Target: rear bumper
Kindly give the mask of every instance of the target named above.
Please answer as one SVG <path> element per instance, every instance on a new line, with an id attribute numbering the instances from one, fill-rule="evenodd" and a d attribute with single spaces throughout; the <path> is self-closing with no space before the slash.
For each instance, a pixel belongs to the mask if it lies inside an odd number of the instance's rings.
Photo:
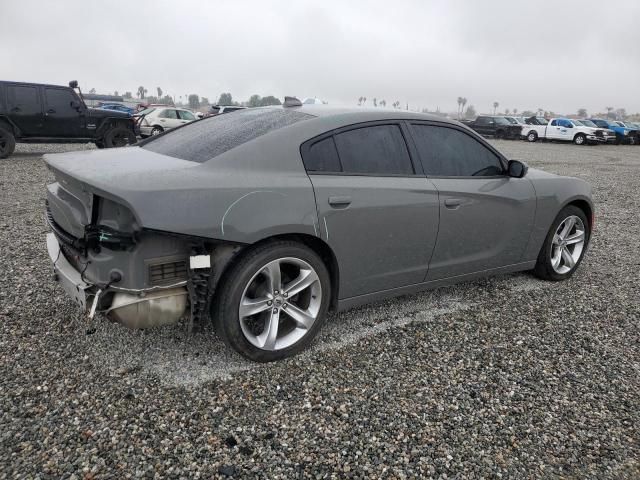
<path id="1" fill-rule="evenodd" d="M 86 311 L 87 301 L 87 296 L 94 293 L 90 290 L 91 286 L 84 281 L 80 272 L 73 267 L 66 258 L 61 250 L 60 244 L 54 233 L 47 233 L 46 238 L 47 248 L 49 256 L 53 265 L 55 279 L 59 282 L 66 292 L 83 311 Z"/>

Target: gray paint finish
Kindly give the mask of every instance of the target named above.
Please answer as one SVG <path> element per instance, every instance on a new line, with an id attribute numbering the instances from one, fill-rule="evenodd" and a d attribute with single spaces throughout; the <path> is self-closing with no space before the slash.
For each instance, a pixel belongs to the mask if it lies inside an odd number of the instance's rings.
<path id="1" fill-rule="evenodd" d="M 110 206 L 109 226 L 125 231 L 146 229 L 142 241 L 130 252 L 92 254 L 92 263 L 86 270 L 87 279 L 105 280 L 113 267 L 126 273 L 124 283 L 129 288 L 145 288 L 144 275 L 136 271 L 148 258 L 187 253 L 184 243 L 159 239 L 151 230 L 208 238 L 217 243 L 251 244 L 282 234 L 309 235 L 327 244 L 337 259 L 340 280 L 339 293 L 341 307 L 353 306 L 377 298 L 414 291 L 492 273 L 532 268 L 550 226 L 561 207 L 578 199 L 591 204 L 590 186 L 581 180 L 553 175 L 531 169 L 525 178 L 443 178 L 348 175 L 306 175 L 300 152 L 300 144 L 330 130 L 364 122 L 387 120 L 423 120 L 446 125 L 459 124 L 431 116 L 409 112 L 308 106 L 299 109 L 313 116 L 308 119 L 266 134 L 230 150 L 202 164 L 161 155 L 140 147 L 44 156 L 58 182 L 48 187 L 48 196 L 55 221 L 71 233 L 79 235 L 90 220 L 94 193 L 121 205 L 123 210 Z M 330 202 L 330 197 L 350 197 L 350 203 Z"/>

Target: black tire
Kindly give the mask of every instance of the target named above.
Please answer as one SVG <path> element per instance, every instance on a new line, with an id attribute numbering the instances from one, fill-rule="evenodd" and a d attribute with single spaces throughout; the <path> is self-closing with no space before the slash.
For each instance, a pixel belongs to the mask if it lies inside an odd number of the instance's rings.
<path id="1" fill-rule="evenodd" d="M 497 130 L 494 135 L 495 139 L 503 139 L 504 137 L 504 132 L 501 130 Z"/>
<path id="2" fill-rule="evenodd" d="M 105 148 L 116 148 L 134 144 L 136 143 L 136 136 L 132 130 L 122 126 L 118 126 L 110 129 L 105 133 L 102 141 Z"/>
<path id="3" fill-rule="evenodd" d="M 0 159 L 4 159 L 9 157 L 15 150 L 16 141 L 13 133 L 3 126 L 0 126 Z"/>
<path id="4" fill-rule="evenodd" d="M 151 131 L 150 134 L 150 136 L 156 136 L 164 132 L 164 130 L 162 127 L 158 126 L 154 126 Z"/>
<path id="5" fill-rule="evenodd" d="M 303 245 L 292 241 L 276 241 L 259 245 L 248 250 L 231 266 L 220 281 L 219 288 L 216 298 L 212 305 L 212 316 L 215 330 L 226 344 L 248 359 L 259 362 L 269 362 L 292 356 L 305 349 L 312 341 L 324 323 L 331 296 L 331 285 L 329 273 L 323 261 L 314 251 Z M 314 269 L 318 276 L 322 291 L 322 297 L 319 310 L 316 319 L 305 335 L 295 343 L 288 347 L 278 350 L 266 350 L 259 348 L 250 342 L 245 336 L 240 325 L 239 308 L 245 288 L 257 272 L 272 260 L 291 257 L 305 261 Z"/>
<path id="6" fill-rule="evenodd" d="M 535 131 L 531 131 L 527 134 L 526 138 L 528 142 L 532 143 L 537 141 L 538 140 L 538 136 L 536 132 Z"/>
<path id="7" fill-rule="evenodd" d="M 101 141 L 96 141 L 95 144 L 98 149 L 104 149 L 105 147 L 104 143 Z"/>
<path id="8" fill-rule="evenodd" d="M 590 239 L 590 225 L 587 216 L 583 210 L 573 205 L 569 205 L 562 209 L 554 221 L 550 228 L 544 243 L 539 253 L 536 264 L 534 268 L 534 274 L 542 279 L 552 281 L 561 281 L 570 278 L 576 271 L 583 259 L 588 247 Z M 572 269 L 565 273 L 559 273 L 555 271 L 551 263 L 553 241 L 556 231 L 562 222 L 570 216 L 578 216 L 584 225 L 585 239 L 585 243 L 579 258 Z"/>
<path id="9" fill-rule="evenodd" d="M 584 134 L 580 133 L 579 133 L 575 135 L 573 142 L 577 145 L 585 145 L 587 144 L 586 137 Z"/>

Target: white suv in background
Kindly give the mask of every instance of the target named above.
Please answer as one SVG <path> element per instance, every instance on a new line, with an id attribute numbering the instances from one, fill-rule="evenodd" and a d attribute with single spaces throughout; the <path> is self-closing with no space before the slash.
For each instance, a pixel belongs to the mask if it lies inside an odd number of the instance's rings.
<path id="1" fill-rule="evenodd" d="M 195 114 L 189 110 L 172 107 L 151 107 L 140 112 L 135 115 L 139 129 L 140 136 L 144 138 L 157 135 L 167 130 L 178 127 L 184 124 L 197 120 Z"/>

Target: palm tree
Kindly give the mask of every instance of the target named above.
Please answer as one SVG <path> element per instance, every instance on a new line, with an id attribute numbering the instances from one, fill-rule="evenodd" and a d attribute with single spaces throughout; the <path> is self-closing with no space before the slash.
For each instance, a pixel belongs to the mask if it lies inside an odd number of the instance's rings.
<path id="1" fill-rule="evenodd" d="M 464 97 L 462 99 L 462 104 L 461 115 L 465 114 L 464 113 L 464 110 L 467 103 L 467 99 L 468 98 Z"/>
<path id="2" fill-rule="evenodd" d="M 386 107 L 386 99 L 385 101 L 384 99 L 380 101 L 380 106 L 385 107 Z"/>
<path id="3" fill-rule="evenodd" d="M 607 118 L 610 118 L 611 116 L 611 112 L 613 111 L 613 107 L 606 107 L 607 113 Z"/>
<path id="4" fill-rule="evenodd" d="M 494 112 L 493 112 L 495 116 L 497 108 L 499 107 L 499 103 L 496 101 L 493 102 L 493 104 Z"/>
<path id="5" fill-rule="evenodd" d="M 137 94 L 140 99 L 142 99 L 144 96 L 145 91 L 146 91 L 144 87 L 143 86 L 139 86 L 137 90 Z"/>
<path id="6" fill-rule="evenodd" d="M 462 105 L 463 97 L 459 97 L 457 98 L 458 110 L 458 119 L 460 119 L 460 114 L 462 107 Z"/>
<path id="7" fill-rule="evenodd" d="M 518 109 L 516 108 L 513 109 L 513 114 L 516 115 L 517 115 Z"/>
<path id="8" fill-rule="evenodd" d="M 358 99 L 358 106 L 361 106 L 363 101 L 364 97 L 360 96 Z"/>
<path id="9" fill-rule="evenodd" d="M 505 109 L 505 114 L 508 115 L 510 114 L 510 109 Z"/>
<path id="10" fill-rule="evenodd" d="M 377 99 L 375 96 L 373 99 L 373 106 L 376 107 L 377 107 Z"/>

